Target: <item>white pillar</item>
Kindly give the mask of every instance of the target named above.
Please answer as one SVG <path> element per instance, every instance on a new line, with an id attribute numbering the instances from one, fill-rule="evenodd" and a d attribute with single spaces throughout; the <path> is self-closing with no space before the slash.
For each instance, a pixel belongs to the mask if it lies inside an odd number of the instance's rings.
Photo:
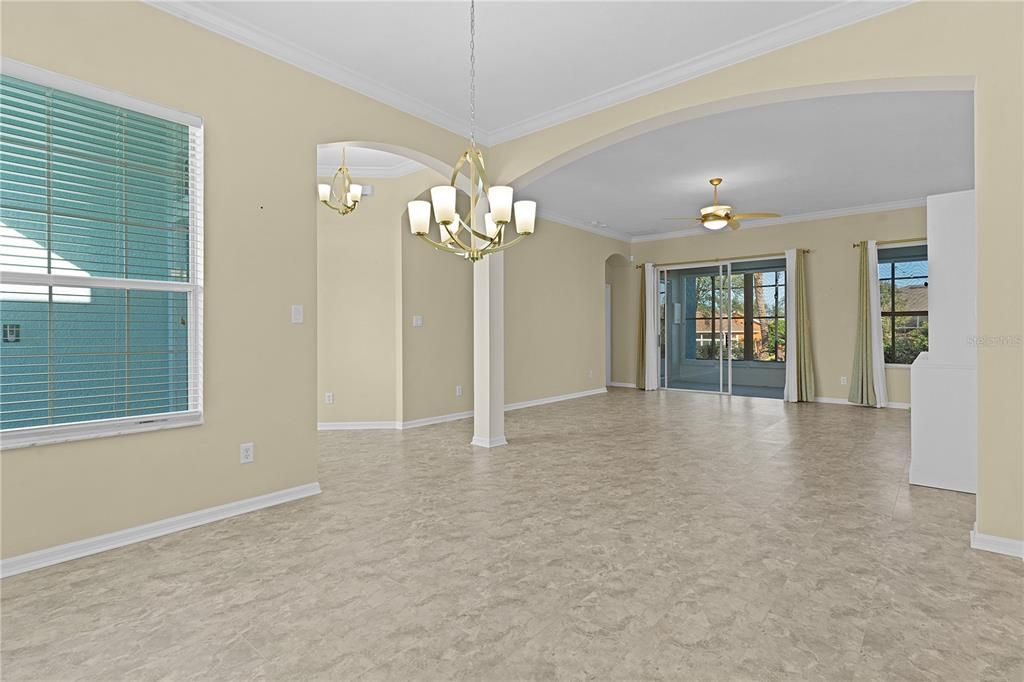
<path id="1" fill-rule="evenodd" d="M 495 253 L 473 263 L 474 395 L 474 434 L 471 444 L 483 447 L 495 447 L 507 444 L 504 429 L 504 253 Z"/>

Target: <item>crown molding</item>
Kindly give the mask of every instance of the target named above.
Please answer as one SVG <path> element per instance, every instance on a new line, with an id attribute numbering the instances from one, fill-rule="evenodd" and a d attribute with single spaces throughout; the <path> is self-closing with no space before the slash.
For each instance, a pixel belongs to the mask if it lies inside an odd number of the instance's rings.
<path id="1" fill-rule="evenodd" d="M 468 136 L 469 128 L 465 120 L 451 115 L 421 100 L 383 85 L 337 63 L 319 56 L 304 47 L 277 37 L 249 23 L 227 15 L 210 2 L 203 0 L 184 2 L 172 0 L 142 0 L 145 4 L 306 71 L 445 129 L 459 135 Z M 485 131 L 476 135 L 481 144 L 488 145 Z"/>
<path id="2" fill-rule="evenodd" d="M 632 238 L 628 235 L 609 228 L 599 228 L 566 216 L 553 213 L 544 209 L 542 206 L 538 206 L 538 219 L 545 220 L 557 223 L 594 234 L 603 237 L 615 239 L 629 244 Z"/>
<path id="3" fill-rule="evenodd" d="M 840 5 L 824 8 L 814 13 L 704 54 L 498 129 L 482 129 L 476 134 L 480 143 L 488 147 L 515 139 L 684 82 L 706 74 L 911 4 L 912 0 L 894 0 L 890 2 L 848 0 Z M 459 135 L 468 136 L 467 122 L 419 99 L 385 86 L 339 64 L 319 56 L 302 46 L 279 38 L 249 23 L 230 16 L 208 1 L 178 2 L 171 0 L 143 0 L 146 4 L 371 98 Z"/>
<path id="4" fill-rule="evenodd" d="M 822 9 L 814 13 L 688 60 L 671 65 L 646 75 L 507 126 L 487 131 L 490 146 L 512 140 L 684 82 L 724 68 L 880 15 L 910 4 L 914 0 L 896 0 L 887 3 L 856 0 L 848 0 L 842 4 Z"/>
<path id="5" fill-rule="evenodd" d="M 398 163 L 388 166 L 369 166 L 351 165 L 347 166 L 350 176 L 354 178 L 368 178 L 391 179 L 403 177 L 427 168 L 421 164 L 411 159 L 403 159 Z M 338 166 L 331 164 L 317 164 L 317 172 L 319 177 L 333 177 L 338 170 Z"/>
<path id="6" fill-rule="evenodd" d="M 925 207 L 926 201 L 924 197 L 912 199 L 850 207 L 786 216 L 775 218 L 743 221 L 744 229 L 748 230 L 810 221 L 830 219 L 862 214 L 877 213 L 913 208 Z M 711 231 L 700 227 L 664 233 L 656 233 L 633 236 L 629 238 L 630 243 L 646 242 L 709 234 Z"/>

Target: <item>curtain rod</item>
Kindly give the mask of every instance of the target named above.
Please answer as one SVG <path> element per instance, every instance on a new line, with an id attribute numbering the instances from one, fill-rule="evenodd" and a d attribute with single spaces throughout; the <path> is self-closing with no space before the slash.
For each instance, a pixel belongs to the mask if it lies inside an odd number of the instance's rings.
<path id="1" fill-rule="evenodd" d="M 718 258 L 704 258 L 695 260 L 674 262 L 658 263 L 652 264 L 656 267 L 664 267 L 700 263 L 723 262 L 773 257 L 784 257 L 786 252 L 776 252 L 774 253 L 766 253 L 743 256 L 739 256 Z M 803 253 L 812 253 L 811 249 L 797 249 Z M 644 264 L 640 263 L 633 266 L 638 269 L 642 268 Z"/>
<path id="2" fill-rule="evenodd" d="M 922 242 L 927 242 L 926 238 L 918 237 L 919 238 L 914 238 L 894 240 L 878 241 L 875 243 L 878 245 L 899 244 L 901 243 Z M 860 246 L 860 242 L 851 244 L 853 248 L 857 248 Z"/>

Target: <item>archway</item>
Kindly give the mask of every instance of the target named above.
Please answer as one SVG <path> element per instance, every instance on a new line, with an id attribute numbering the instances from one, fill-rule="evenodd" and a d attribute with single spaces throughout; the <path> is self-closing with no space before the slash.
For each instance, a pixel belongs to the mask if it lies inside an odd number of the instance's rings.
<path id="1" fill-rule="evenodd" d="M 317 252 L 317 349 L 318 423 L 321 430 L 376 428 L 400 428 L 429 419 L 441 420 L 464 414 L 472 408 L 472 270 L 465 264 L 429 248 L 410 234 L 406 202 L 427 197 L 431 186 L 448 183 L 451 168 L 433 157 L 398 145 L 370 142 L 344 142 L 353 181 L 374 188 L 352 213 L 343 216 L 318 203 L 316 214 Z M 338 164 L 339 143 L 330 142 L 331 163 Z M 327 182 L 329 165 L 317 164 L 321 182 Z M 358 154 L 364 148 L 388 154 L 372 156 Z M 465 212 L 467 199 L 460 193 L 460 207 Z"/>
<path id="2" fill-rule="evenodd" d="M 602 132 L 593 133 L 591 126 L 580 126 L 581 132 L 551 140 L 546 144 L 528 148 L 526 153 L 518 146 L 514 158 L 501 155 L 504 145 L 492 152 L 492 158 L 497 159 L 495 175 L 516 187 L 525 187 L 552 172 L 587 155 L 639 135 L 676 124 L 716 114 L 768 104 L 843 95 L 895 92 L 930 91 L 972 91 L 976 80 L 970 76 L 923 76 L 916 77 L 877 79 L 822 83 L 756 92 L 679 107 L 640 121 L 619 127 L 611 124 Z"/>
<path id="3" fill-rule="evenodd" d="M 639 279 L 629 257 L 616 253 L 607 257 L 604 264 L 605 274 L 605 386 L 622 387 L 635 387 L 636 358 L 632 350 L 634 346 L 627 338 L 630 329 L 635 329 L 635 323 L 638 318 Z"/>

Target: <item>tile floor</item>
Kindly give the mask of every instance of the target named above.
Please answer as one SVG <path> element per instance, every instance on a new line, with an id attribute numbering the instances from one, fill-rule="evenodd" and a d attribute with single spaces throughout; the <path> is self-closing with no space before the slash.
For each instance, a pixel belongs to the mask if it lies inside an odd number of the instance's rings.
<path id="1" fill-rule="evenodd" d="M 321 495 L 2 581 L 2 673 L 4 680 L 121 679 L 423 680 L 604 679 L 1024 679 L 1024 561 L 968 549 L 974 496 L 907 486 L 909 416 L 902 411 L 682 393 L 614 390 L 609 394 L 508 413 L 509 446 L 488 451 L 467 446 L 472 428 L 468 420 L 401 432 L 335 432 L 322 435 Z"/>

